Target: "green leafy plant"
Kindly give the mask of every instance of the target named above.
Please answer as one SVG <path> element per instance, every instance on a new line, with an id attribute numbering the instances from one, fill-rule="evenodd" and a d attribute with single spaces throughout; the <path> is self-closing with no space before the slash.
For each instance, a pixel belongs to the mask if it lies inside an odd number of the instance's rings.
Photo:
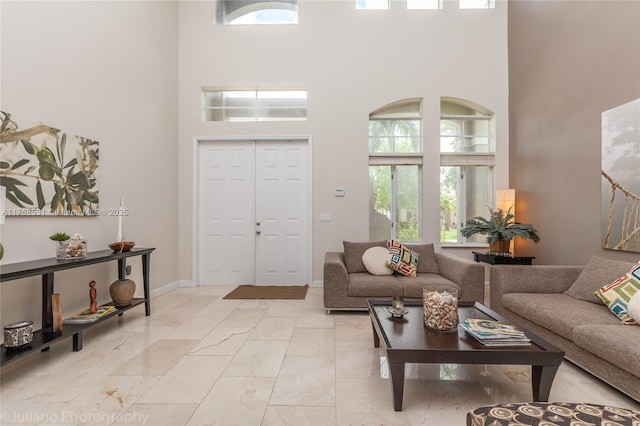
<path id="1" fill-rule="evenodd" d="M 66 241 L 70 239 L 71 238 L 68 234 L 59 232 L 57 232 L 52 235 L 49 238 L 54 241 Z"/>
<path id="2" fill-rule="evenodd" d="M 537 244 L 540 240 L 538 232 L 532 224 L 524 224 L 514 221 L 515 216 L 511 212 L 511 207 L 506 213 L 501 209 L 493 210 L 489 208 L 490 214 L 489 218 L 478 216 L 468 220 L 460 231 L 465 238 L 477 234 L 486 235 L 488 244 L 492 244 L 499 240 L 511 241 L 516 236 L 526 239 L 530 239 Z"/>

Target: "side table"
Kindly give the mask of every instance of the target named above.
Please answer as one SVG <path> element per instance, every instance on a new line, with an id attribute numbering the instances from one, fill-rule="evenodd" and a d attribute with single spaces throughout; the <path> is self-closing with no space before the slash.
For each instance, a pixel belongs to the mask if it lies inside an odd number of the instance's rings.
<path id="1" fill-rule="evenodd" d="M 532 262 L 535 257 L 516 257 L 494 254 L 479 252 L 472 252 L 474 256 L 474 261 L 479 262 L 484 262 L 493 265 L 501 264 L 510 265 L 532 265 Z"/>
<path id="2" fill-rule="evenodd" d="M 114 315 L 121 316 L 123 312 L 141 304 L 145 304 L 145 315 L 150 316 L 150 292 L 149 288 L 150 270 L 150 257 L 155 248 L 135 248 L 126 252 L 115 252 L 108 250 L 89 252 L 84 259 L 60 260 L 53 258 L 49 258 L 3 265 L 0 274 L 0 283 L 4 286 L 6 282 L 28 277 L 42 275 L 42 314 L 41 318 L 42 328 L 34 331 L 33 341 L 22 350 L 7 350 L 4 345 L 0 345 L 0 366 L 4 366 L 11 362 L 38 350 L 47 351 L 50 345 L 57 341 L 71 337 L 73 338 L 73 351 L 80 351 L 82 347 L 82 331 Z M 115 311 L 93 322 L 82 324 L 64 325 L 61 332 L 53 333 L 53 319 L 52 296 L 54 292 L 54 273 L 60 271 L 108 262 L 117 261 L 119 279 L 125 278 L 126 272 L 126 259 L 140 255 L 142 263 L 143 286 L 144 294 L 143 298 L 134 298 L 129 306 L 119 308 Z"/>

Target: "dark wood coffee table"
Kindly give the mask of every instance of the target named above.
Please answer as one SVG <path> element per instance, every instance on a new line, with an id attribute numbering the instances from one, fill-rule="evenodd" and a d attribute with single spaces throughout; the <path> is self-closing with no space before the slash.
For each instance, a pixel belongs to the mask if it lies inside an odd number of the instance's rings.
<path id="1" fill-rule="evenodd" d="M 556 372 L 564 357 L 564 352 L 530 332 L 523 329 L 532 342 L 530 346 L 508 347 L 485 347 L 461 328 L 456 332 L 441 332 L 430 330 L 424 326 L 422 301 L 406 301 L 405 305 L 409 312 L 402 318 L 394 317 L 386 310 L 391 304 L 391 300 L 369 300 L 368 305 L 373 327 L 374 346 L 379 348 L 381 342 L 389 364 L 395 411 L 402 411 L 405 368 L 405 363 L 431 363 L 531 365 L 533 400 L 547 402 Z M 470 318 L 493 319 L 510 323 L 510 321 L 477 302 L 460 302 L 458 308 L 460 321 Z"/>

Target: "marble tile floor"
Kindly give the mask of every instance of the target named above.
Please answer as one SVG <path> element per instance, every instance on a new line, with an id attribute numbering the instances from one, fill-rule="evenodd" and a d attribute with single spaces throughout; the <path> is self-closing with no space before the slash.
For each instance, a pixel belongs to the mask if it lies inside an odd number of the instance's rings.
<path id="1" fill-rule="evenodd" d="M 517 366 L 407 365 L 403 412 L 394 412 L 386 359 L 382 351 L 373 347 L 371 325 L 367 313 L 340 313 L 327 315 L 323 308 L 322 288 L 311 288 L 305 300 L 221 300 L 233 287 L 179 288 L 152 300 L 152 316 L 144 317 L 144 308 L 133 308 L 122 317 L 107 320 L 85 331 L 83 351 L 71 352 L 71 339 L 55 344 L 49 352 L 35 354 L 2 368 L 0 387 L 0 425 L 106 425 L 110 424 L 163 425 L 431 425 L 435 426 L 464 425 L 466 413 L 475 407 L 497 403 L 531 400 L 529 368 Z M 565 361 L 557 373 L 550 400 L 607 404 L 639 410 L 640 405 Z"/>

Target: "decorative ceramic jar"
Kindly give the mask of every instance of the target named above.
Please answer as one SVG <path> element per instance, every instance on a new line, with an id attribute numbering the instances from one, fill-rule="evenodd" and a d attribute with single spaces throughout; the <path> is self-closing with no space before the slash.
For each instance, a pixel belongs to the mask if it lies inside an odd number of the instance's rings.
<path id="1" fill-rule="evenodd" d="M 458 291 L 454 289 L 440 292 L 427 289 L 423 289 L 424 315 L 424 323 L 426 327 L 435 330 L 452 332 L 457 331 L 458 325 Z"/>
<path id="2" fill-rule="evenodd" d="M 31 343 L 33 339 L 33 321 L 21 321 L 5 325 L 4 328 L 4 346 L 8 349 L 19 349 Z"/>
<path id="3" fill-rule="evenodd" d="M 127 279 L 123 279 L 115 281 L 111 284 L 110 289 L 110 294 L 115 306 L 119 308 L 127 306 L 131 304 L 135 291 L 136 286 L 134 281 Z"/>

